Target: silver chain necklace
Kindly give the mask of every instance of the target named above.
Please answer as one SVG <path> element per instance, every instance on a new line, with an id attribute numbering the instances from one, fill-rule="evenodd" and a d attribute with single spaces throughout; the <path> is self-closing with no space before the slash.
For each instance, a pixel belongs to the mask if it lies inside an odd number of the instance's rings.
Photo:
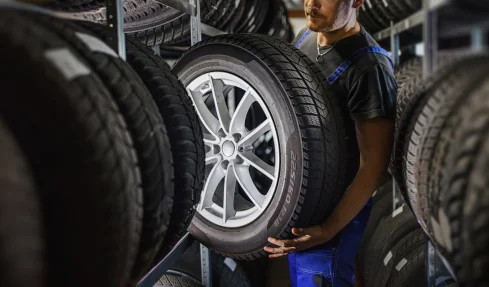
<path id="1" fill-rule="evenodd" d="M 321 54 L 320 51 L 320 46 L 318 42 L 317 44 L 317 49 L 318 55 L 316 59 L 317 62 L 321 62 L 323 58 L 323 56 L 330 52 L 334 47 L 335 47 L 336 43 L 330 47 L 327 51 Z"/>
<path id="2" fill-rule="evenodd" d="M 354 25 L 354 26 L 347 30 L 343 36 L 342 36 L 340 40 L 339 40 L 335 43 L 325 52 L 321 54 L 320 51 L 320 46 L 318 42 L 316 40 L 317 46 L 318 56 L 316 57 L 316 61 L 319 62 L 321 62 L 323 58 L 323 56 L 330 52 L 335 46 L 335 45 L 343 39 L 348 33 L 349 32 L 354 28 L 355 28 L 356 25 Z"/>

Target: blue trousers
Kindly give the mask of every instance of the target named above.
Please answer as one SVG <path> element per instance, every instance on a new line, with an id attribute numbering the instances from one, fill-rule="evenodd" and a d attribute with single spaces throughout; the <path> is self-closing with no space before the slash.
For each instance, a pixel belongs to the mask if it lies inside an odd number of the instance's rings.
<path id="1" fill-rule="evenodd" d="M 372 206 L 371 200 L 363 209 L 346 227 L 331 240 L 326 243 L 301 252 L 295 252 L 288 255 L 290 276 L 293 287 L 339 287 L 354 286 L 355 264 L 355 260 L 358 248 L 369 217 Z"/>

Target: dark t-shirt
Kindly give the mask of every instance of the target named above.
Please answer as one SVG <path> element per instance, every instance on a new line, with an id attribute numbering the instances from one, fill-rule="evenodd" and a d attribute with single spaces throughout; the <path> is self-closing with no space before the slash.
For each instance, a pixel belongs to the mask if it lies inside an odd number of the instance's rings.
<path id="1" fill-rule="evenodd" d="M 301 41 L 299 48 L 302 51 L 318 65 L 325 77 L 329 80 L 336 80 L 330 82 L 332 90 L 339 95 L 350 114 L 351 120 L 363 120 L 378 117 L 383 117 L 394 120 L 395 116 L 395 109 L 397 93 L 397 84 L 394 77 L 392 64 L 389 58 L 378 51 L 375 53 L 367 53 L 354 60 L 338 78 L 334 77 L 336 70 L 358 51 L 366 47 L 379 47 L 376 41 L 362 27 L 361 32 L 352 36 L 346 38 L 339 41 L 332 47 L 320 47 L 320 54 L 326 53 L 318 63 L 316 59 L 318 55 L 317 44 L 317 32 L 311 32 L 303 39 L 301 39 L 306 31 L 305 27 L 294 40 L 292 44 L 296 46 L 299 41 Z"/>
<path id="2" fill-rule="evenodd" d="M 397 91 L 397 84 L 394 77 L 392 63 L 390 57 L 362 27 L 361 32 L 341 40 L 331 47 L 320 47 L 320 53 L 325 55 L 319 63 L 316 59 L 318 55 L 317 44 L 317 33 L 303 29 L 292 43 L 306 54 L 311 60 L 317 64 L 328 82 L 328 93 L 334 93 L 342 110 L 343 114 L 351 116 L 344 121 L 347 136 L 346 141 L 348 153 L 347 159 L 346 181 L 343 190 L 346 190 L 353 180 L 358 171 L 360 154 L 355 131 L 355 120 L 363 120 L 381 117 L 394 120 L 395 118 Z M 358 52 L 367 50 L 368 53 Z"/>

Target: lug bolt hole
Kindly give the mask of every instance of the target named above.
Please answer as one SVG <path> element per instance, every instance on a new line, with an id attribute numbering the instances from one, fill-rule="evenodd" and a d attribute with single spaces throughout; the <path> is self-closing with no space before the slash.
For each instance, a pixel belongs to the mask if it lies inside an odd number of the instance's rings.
<path id="1" fill-rule="evenodd" d="M 218 136 L 222 137 L 226 137 L 226 134 L 223 129 L 219 129 L 218 132 Z"/>
<path id="2" fill-rule="evenodd" d="M 241 137 L 241 135 L 236 133 L 237 134 L 233 134 L 233 138 L 236 144 L 237 143 L 240 141 Z"/>
<path id="3" fill-rule="evenodd" d="M 221 166 L 224 170 L 228 170 L 227 169 L 229 165 L 229 161 L 227 160 L 225 160 L 221 162 Z"/>

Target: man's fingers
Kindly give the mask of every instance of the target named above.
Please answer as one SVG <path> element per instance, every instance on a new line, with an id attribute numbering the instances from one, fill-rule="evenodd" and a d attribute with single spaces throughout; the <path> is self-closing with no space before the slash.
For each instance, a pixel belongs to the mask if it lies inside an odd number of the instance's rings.
<path id="1" fill-rule="evenodd" d="M 294 245 L 296 246 L 304 243 L 307 242 L 311 239 L 311 236 L 310 235 L 307 235 L 303 236 L 293 239 Z"/>
<path id="2" fill-rule="evenodd" d="M 305 232 L 303 228 L 293 228 L 292 231 L 293 234 L 297 236 L 301 236 L 305 235 Z"/>
<path id="3" fill-rule="evenodd" d="M 295 248 L 293 247 L 286 248 L 282 247 L 276 248 L 268 247 L 268 246 L 263 249 L 267 252 L 276 254 L 287 253 L 295 251 Z"/>
<path id="4" fill-rule="evenodd" d="M 278 240 L 274 238 L 270 237 L 269 239 L 268 237 L 268 241 L 273 244 L 277 246 L 279 246 L 284 247 L 285 245 L 285 241 L 281 240 Z"/>

